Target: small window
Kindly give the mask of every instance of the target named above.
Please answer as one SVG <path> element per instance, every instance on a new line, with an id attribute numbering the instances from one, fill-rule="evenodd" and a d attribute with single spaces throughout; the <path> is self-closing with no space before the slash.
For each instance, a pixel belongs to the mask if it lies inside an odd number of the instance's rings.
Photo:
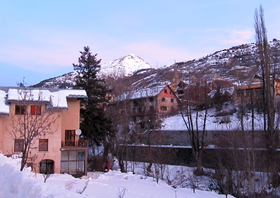
<path id="1" fill-rule="evenodd" d="M 41 106 L 33 106 L 32 104 L 31 109 L 31 115 L 41 115 Z"/>
<path id="2" fill-rule="evenodd" d="M 162 102 L 165 102 L 167 100 L 164 98 L 162 98 Z"/>
<path id="3" fill-rule="evenodd" d="M 262 95 L 262 91 L 261 90 L 257 90 L 256 93 L 256 95 L 261 96 Z"/>
<path id="4" fill-rule="evenodd" d="M 244 92 L 237 92 L 237 97 L 241 97 L 242 96 L 243 97 L 244 96 Z"/>
<path id="5" fill-rule="evenodd" d="M 15 139 L 14 146 L 14 150 L 15 152 L 19 152 L 23 151 L 24 141 L 23 139 Z"/>
<path id="6" fill-rule="evenodd" d="M 75 141 L 75 131 L 73 130 L 66 130 L 65 133 L 65 140 L 68 141 L 68 140 L 71 141 Z"/>
<path id="7" fill-rule="evenodd" d="M 39 151 L 48 151 L 48 139 L 39 139 Z"/>
<path id="8" fill-rule="evenodd" d="M 133 101 L 134 105 L 134 106 L 138 106 L 138 102 L 135 100 Z"/>
<path id="9" fill-rule="evenodd" d="M 166 106 L 162 106 L 159 108 L 163 111 L 167 111 L 167 107 Z"/>
<path id="10" fill-rule="evenodd" d="M 149 98 L 150 102 L 153 102 L 153 97 L 151 97 Z"/>
<path id="11" fill-rule="evenodd" d="M 172 104 L 174 101 L 174 99 L 172 97 L 171 100 Z"/>
<path id="12" fill-rule="evenodd" d="M 164 93 L 168 94 L 167 93 L 167 89 L 164 89 Z"/>
<path id="13" fill-rule="evenodd" d="M 26 106 L 24 105 L 16 105 L 15 108 L 15 115 L 25 115 L 26 113 Z"/>

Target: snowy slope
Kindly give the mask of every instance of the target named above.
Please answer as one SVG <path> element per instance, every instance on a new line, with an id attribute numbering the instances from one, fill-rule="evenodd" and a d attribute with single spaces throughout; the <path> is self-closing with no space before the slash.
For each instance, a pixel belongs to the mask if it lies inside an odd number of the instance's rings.
<path id="1" fill-rule="evenodd" d="M 216 116 L 217 113 L 214 107 L 210 109 L 208 109 L 208 112 L 206 120 L 206 130 L 212 131 L 219 130 L 217 131 L 230 130 L 241 130 L 241 121 L 239 117 L 238 119 L 238 113 L 236 112 L 231 115 L 223 116 Z M 160 129 L 165 130 L 187 130 L 181 114 L 171 116 L 163 119 L 162 128 Z M 255 130 L 262 130 L 263 128 L 263 119 L 262 114 L 255 113 Z M 244 123 L 244 129 L 247 130 L 251 130 L 251 124 L 252 120 L 250 112 L 246 112 L 244 116 L 243 125 Z M 198 114 L 198 124 L 199 130 L 202 130 L 203 126 L 204 119 L 204 115 L 205 111 L 200 111 Z M 196 115 L 194 112 L 192 115 L 194 122 L 196 119 Z M 228 122 L 225 123 L 221 121 L 227 118 Z M 196 125 L 194 125 L 194 128 L 196 128 Z"/>

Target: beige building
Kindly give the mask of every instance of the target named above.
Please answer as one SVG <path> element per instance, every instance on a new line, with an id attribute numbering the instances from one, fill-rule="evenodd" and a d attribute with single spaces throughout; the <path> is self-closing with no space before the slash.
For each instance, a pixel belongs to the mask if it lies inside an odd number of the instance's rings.
<path id="1" fill-rule="evenodd" d="M 246 102 L 250 102 L 252 95 L 252 98 L 254 102 L 258 102 L 262 101 L 262 93 L 263 87 L 261 78 L 259 76 L 255 76 L 251 81 L 245 82 L 240 85 L 236 86 L 236 95 L 235 102 L 237 103 Z M 275 96 L 279 96 L 280 94 L 280 79 L 276 78 L 274 80 Z"/>
<path id="2" fill-rule="evenodd" d="M 22 126 L 29 127 L 31 131 L 34 124 L 34 129 L 42 127 L 43 135 L 34 138 L 32 142 L 29 157 L 27 161 L 27 165 L 32 167 L 33 171 L 44 173 L 47 171 L 54 173 L 67 173 L 78 176 L 86 174 L 87 160 L 87 144 L 86 140 L 80 139 L 80 132 L 79 128 L 80 122 L 80 98 L 87 98 L 86 91 L 82 90 L 43 89 L 31 88 L 0 87 L 0 152 L 7 156 L 14 156 L 21 153 L 25 139 L 20 131 Z M 50 123 L 49 129 L 45 128 L 46 123 Z M 45 129 L 48 133 L 44 134 Z M 26 123 L 23 123 L 24 118 Z"/>

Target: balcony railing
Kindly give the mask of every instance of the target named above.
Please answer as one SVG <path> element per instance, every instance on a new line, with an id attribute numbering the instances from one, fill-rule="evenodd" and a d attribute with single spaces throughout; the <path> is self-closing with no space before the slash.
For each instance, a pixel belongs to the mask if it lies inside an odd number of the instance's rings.
<path id="1" fill-rule="evenodd" d="M 69 140 L 65 141 L 62 141 L 61 143 L 61 147 L 87 147 L 88 145 L 88 141 L 86 140 L 82 140 L 74 141 Z"/>

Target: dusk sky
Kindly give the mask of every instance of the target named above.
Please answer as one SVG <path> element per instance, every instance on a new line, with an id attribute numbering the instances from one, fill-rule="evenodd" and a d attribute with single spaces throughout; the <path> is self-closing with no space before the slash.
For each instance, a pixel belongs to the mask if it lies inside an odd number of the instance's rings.
<path id="1" fill-rule="evenodd" d="M 0 0 L 0 22 L 1 26 L 0 39 L 0 86 L 14 86 L 25 78 L 26 85 L 33 85 L 45 79 L 61 75 L 73 71 L 72 63 L 77 63 L 80 52 L 84 46 L 89 46 L 93 54 L 98 53 L 98 58 L 104 63 L 128 54 L 135 54 L 142 58 L 154 68 L 173 64 L 175 60 L 179 62 L 202 57 L 219 50 L 242 44 L 255 42 L 254 19 L 255 9 L 262 5 L 264 9 L 264 15 L 269 40 L 280 39 L 280 0 L 274 0 L 167 0 L 136 0 L 132 1 L 124 0 L 115 1 L 111 0 L 102 1 L 94 0 L 49 0 L 45 1 L 33 0 L 16 0 L 10 1 Z"/>

